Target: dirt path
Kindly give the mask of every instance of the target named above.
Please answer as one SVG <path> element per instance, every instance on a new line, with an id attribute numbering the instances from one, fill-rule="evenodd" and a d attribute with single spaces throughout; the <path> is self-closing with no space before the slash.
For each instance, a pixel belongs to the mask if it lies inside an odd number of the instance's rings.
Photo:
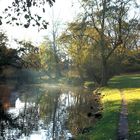
<path id="1" fill-rule="evenodd" d="M 116 139 L 121 140 L 128 140 L 128 119 L 127 115 L 128 117 L 127 103 L 126 98 L 125 100 L 125 95 L 121 89 L 120 92 L 122 98 L 122 102 L 120 116 L 119 122 L 118 133 L 118 138 Z"/>

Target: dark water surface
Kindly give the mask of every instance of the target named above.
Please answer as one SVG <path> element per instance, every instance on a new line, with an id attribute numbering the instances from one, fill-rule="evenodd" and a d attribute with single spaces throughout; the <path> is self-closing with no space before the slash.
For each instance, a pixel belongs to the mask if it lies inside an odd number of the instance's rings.
<path id="1" fill-rule="evenodd" d="M 46 84 L 28 85 L 21 86 L 17 90 L 13 85 L 1 84 L 0 87 L 0 140 L 68 140 L 73 137 L 80 133 L 86 133 L 89 129 L 92 124 L 94 125 L 97 120 L 96 115 L 101 109 L 100 98 L 96 95 L 91 91 L 86 90 L 80 87 L 72 87 L 61 85 L 50 85 Z M 100 113 L 98 117 L 101 117 Z"/>

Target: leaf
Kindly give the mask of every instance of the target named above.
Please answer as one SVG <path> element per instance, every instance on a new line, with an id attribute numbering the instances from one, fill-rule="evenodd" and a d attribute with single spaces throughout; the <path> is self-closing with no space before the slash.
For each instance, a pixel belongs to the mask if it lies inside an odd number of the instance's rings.
<path id="1" fill-rule="evenodd" d="M 29 24 L 24 24 L 24 27 L 27 28 L 29 27 Z"/>
<path id="2" fill-rule="evenodd" d="M 10 22 L 11 21 L 7 21 L 6 24 L 9 24 Z"/>
<path id="3" fill-rule="evenodd" d="M 28 10 L 25 8 L 24 7 L 23 12 L 26 12 Z"/>
<path id="4" fill-rule="evenodd" d="M 7 9 L 6 7 L 5 12 L 9 10 Z"/>
<path id="5" fill-rule="evenodd" d="M 38 20 L 39 20 L 43 17 L 41 17 L 37 15 Z"/>
<path id="6" fill-rule="evenodd" d="M 0 19 L 0 25 L 2 25 L 2 21 Z"/>
<path id="7" fill-rule="evenodd" d="M 33 3 L 33 6 L 37 5 L 36 4 L 35 0 Z"/>
<path id="8" fill-rule="evenodd" d="M 16 2 L 14 3 L 19 4 L 19 1 L 17 0 L 14 1 Z"/>
<path id="9" fill-rule="evenodd" d="M 27 7 L 31 7 L 31 5 L 32 5 L 30 0 L 27 0 Z"/>
<path id="10" fill-rule="evenodd" d="M 14 2 L 12 2 L 12 5 L 15 7 L 16 6 Z"/>
<path id="11" fill-rule="evenodd" d="M 21 11 L 20 10 L 19 7 L 16 11 L 17 12 Z"/>
<path id="12" fill-rule="evenodd" d="M 43 8 L 43 13 L 45 13 L 45 8 Z"/>
<path id="13" fill-rule="evenodd" d="M 38 22 L 35 23 L 37 24 L 35 25 L 40 26 L 40 23 Z"/>
<path id="14" fill-rule="evenodd" d="M 44 29 L 47 29 L 47 25 L 43 25 Z"/>
<path id="15" fill-rule="evenodd" d="M 13 17 L 12 16 L 12 21 L 17 20 L 17 18 Z"/>
<path id="16" fill-rule="evenodd" d="M 29 15 L 26 14 L 25 17 L 26 19 L 29 18 Z"/>

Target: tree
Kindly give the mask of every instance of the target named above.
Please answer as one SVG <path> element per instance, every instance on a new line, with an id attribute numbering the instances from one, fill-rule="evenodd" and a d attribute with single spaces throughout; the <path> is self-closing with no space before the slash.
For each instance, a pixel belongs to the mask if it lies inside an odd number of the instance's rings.
<path id="1" fill-rule="evenodd" d="M 8 43 L 8 38 L 5 33 L 1 32 L 0 33 L 0 67 L 7 65 L 9 65 L 19 68 L 21 67 L 19 63 L 18 62 L 19 59 L 17 50 L 16 49 L 8 48 L 8 44 L 7 41 Z"/>
<path id="2" fill-rule="evenodd" d="M 54 50 L 52 43 L 48 38 L 45 38 L 45 41 L 39 46 L 40 50 L 39 52 L 42 68 L 47 72 L 50 77 L 51 77 L 52 74 L 56 74 L 54 75 L 57 76 L 57 66 L 58 64 L 56 62 L 56 55 L 57 55 L 55 51 Z"/>
<path id="3" fill-rule="evenodd" d="M 17 50 L 20 57 L 20 61 L 21 61 L 23 67 L 25 68 L 29 68 L 40 69 L 41 67 L 41 61 L 39 55 L 39 48 L 35 46 L 30 42 L 22 41 L 17 41 L 16 39 L 16 41 L 20 46 Z"/>
<path id="4" fill-rule="evenodd" d="M 42 16 L 37 13 L 34 13 L 33 10 L 34 6 L 36 8 L 42 9 L 42 12 L 45 13 L 45 9 L 46 3 L 50 3 L 49 4 L 51 7 L 55 1 L 56 0 L 39 0 L 41 1 L 35 0 L 13 0 L 11 4 L 11 6 L 9 6 L 6 8 L 5 8 L 4 12 L 4 16 L 0 16 L 0 26 L 2 23 L 2 18 L 8 19 L 7 20 L 6 24 L 16 24 L 18 26 L 22 25 L 26 28 L 27 28 L 31 25 L 35 26 L 36 25 L 42 29 L 47 29 L 47 26 L 48 22 L 46 22 L 43 18 L 42 20 Z M 21 22 L 21 19 L 23 19 L 23 16 L 26 21 L 26 23 Z"/>
<path id="5" fill-rule="evenodd" d="M 118 0 L 112 1 L 114 0 L 102 0 L 104 1 L 99 0 L 91 1 L 93 0 L 88 0 L 87 2 L 83 1 L 83 7 L 85 8 L 85 18 L 84 23 L 87 25 L 85 26 L 90 25 L 95 28 L 98 33 L 100 37 L 100 39 L 95 41 L 99 42 L 98 43 L 100 49 L 101 67 L 101 85 L 106 85 L 108 80 L 110 77 L 109 73 L 108 72 L 108 63 L 109 59 L 117 49 L 121 47 L 121 46 L 126 47 L 126 45 L 125 43 L 129 40 L 130 36 L 129 36 L 131 31 L 134 28 L 130 22 L 132 19 L 128 21 L 128 29 L 126 31 L 126 27 L 125 23 L 127 22 L 127 20 L 126 20 L 128 16 L 129 6 L 132 4 L 134 4 L 132 0 L 123 0 L 125 1 Z M 110 49 L 106 49 L 108 48 L 108 44 Z M 106 39 L 106 37 L 107 35 L 108 39 Z M 86 9 L 89 9 L 88 12 Z"/>
<path id="6" fill-rule="evenodd" d="M 52 29 L 51 34 L 52 38 L 51 42 L 51 46 L 53 50 L 55 65 L 55 72 L 56 70 L 55 74 L 57 78 L 61 76 L 60 63 L 59 52 L 58 43 L 58 39 L 57 41 L 58 37 L 58 31 L 60 23 L 57 21 L 52 20 Z"/>
<path id="7" fill-rule="evenodd" d="M 86 59 L 89 54 L 89 51 L 88 51 L 90 47 L 87 42 L 87 40 L 84 36 L 84 33 L 85 31 L 82 32 L 81 30 L 76 30 L 79 28 L 80 24 L 81 23 L 75 22 L 68 24 L 67 32 L 65 32 L 61 35 L 60 39 L 59 39 L 61 43 L 66 45 L 64 46 L 68 46 L 67 49 L 67 50 L 72 62 L 73 62 L 73 65 L 75 65 L 78 72 L 81 78 L 84 79 L 84 70 L 83 66 L 86 62 L 87 64 L 87 59 Z"/>
<path id="8" fill-rule="evenodd" d="M 121 62 L 120 58 L 121 53 L 126 49 L 134 47 L 137 43 L 138 35 L 135 31 L 135 27 L 137 27 L 139 23 L 137 18 L 135 17 L 131 18 L 128 18 L 129 10 L 134 4 L 132 0 L 123 0 L 125 1 L 117 0 L 86 0 L 82 0 L 81 5 L 84 9 L 84 13 L 81 14 L 81 17 L 78 18 L 78 26 L 76 25 L 73 31 L 70 33 L 77 41 L 78 42 L 86 39 L 87 44 L 91 43 L 90 44 L 90 45 L 97 54 L 93 57 L 94 65 L 92 64 L 93 68 L 92 72 L 94 76 L 96 82 L 102 86 L 106 85 L 108 81 L 115 73 L 116 72 L 111 71 L 112 67 L 113 68 L 111 64 L 116 64 L 111 60 L 114 59 L 116 55 L 119 63 L 119 61 Z M 80 46 L 83 50 L 85 45 L 84 45 L 80 43 L 79 48 Z M 74 35 L 74 31 L 75 31 L 79 34 Z M 86 33 L 89 28 L 91 32 Z M 128 45 L 132 44 L 132 46 L 131 47 Z M 96 66 L 95 68 L 95 64 L 97 64 Z M 87 69 L 89 68 L 88 66 Z"/>
<path id="9" fill-rule="evenodd" d="M 57 65 L 59 65 L 60 61 L 59 57 L 57 57 L 57 61 L 56 63 L 56 58 L 57 52 L 54 50 L 52 42 L 47 38 L 45 38 L 45 41 L 37 47 L 30 42 L 22 41 L 17 41 L 20 45 L 19 49 L 18 47 L 18 52 L 23 66 L 24 68 L 28 68 L 32 69 L 41 70 L 44 72 L 50 77 L 53 75 L 58 76 L 57 73 Z"/>
<path id="10" fill-rule="evenodd" d="M 100 75 L 101 75 L 100 71 L 100 67 L 99 67 L 101 59 L 100 58 L 98 43 L 97 42 L 92 40 L 93 39 L 100 40 L 98 32 L 93 28 L 91 27 L 85 28 L 87 29 L 82 28 L 82 30 L 79 30 L 80 26 L 81 26 L 81 22 L 77 21 L 74 22 L 69 24 L 68 29 L 67 27 L 67 32 L 63 33 L 60 38 L 60 41 L 64 44 L 68 45 L 68 53 L 70 56 L 71 60 L 76 67 L 81 78 L 84 80 L 88 79 L 89 80 L 93 80 L 97 83 L 101 82 L 100 81 Z"/>

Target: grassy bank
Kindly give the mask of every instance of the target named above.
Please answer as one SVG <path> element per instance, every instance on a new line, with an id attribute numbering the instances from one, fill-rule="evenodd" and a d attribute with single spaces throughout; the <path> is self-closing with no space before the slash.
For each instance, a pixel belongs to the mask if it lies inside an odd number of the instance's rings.
<path id="1" fill-rule="evenodd" d="M 116 140 L 117 138 L 117 132 L 118 126 L 119 116 L 121 105 L 121 101 L 120 90 L 123 91 L 126 97 L 128 105 L 128 115 L 129 135 L 129 139 L 131 140 L 135 140 L 140 139 L 140 74 L 134 74 L 130 75 L 127 75 L 117 76 L 111 79 L 108 86 L 101 89 L 103 95 L 105 95 L 102 101 L 104 109 L 103 112 L 103 118 L 97 122 L 95 126 L 94 125 L 91 132 L 80 136 L 76 139 L 81 140 L 103 140 L 101 139 L 108 140 Z"/>
<path id="2" fill-rule="evenodd" d="M 103 118 L 101 120 L 97 121 L 95 126 L 93 126 L 92 131 L 90 133 L 83 135 L 80 136 L 79 135 L 78 140 L 103 140 L 101 139 L 108 140 L 110 139 L 114 140 L 116 139 L 116 135 L 118 122 L 120 107 L 121 102 L 121 98 L 118 90 L 116 89 L 104 88 L 103 90 L 102 88 L 102 93 L 104 96 L 103 100 L 102 98 L 103 108 Z"/>

